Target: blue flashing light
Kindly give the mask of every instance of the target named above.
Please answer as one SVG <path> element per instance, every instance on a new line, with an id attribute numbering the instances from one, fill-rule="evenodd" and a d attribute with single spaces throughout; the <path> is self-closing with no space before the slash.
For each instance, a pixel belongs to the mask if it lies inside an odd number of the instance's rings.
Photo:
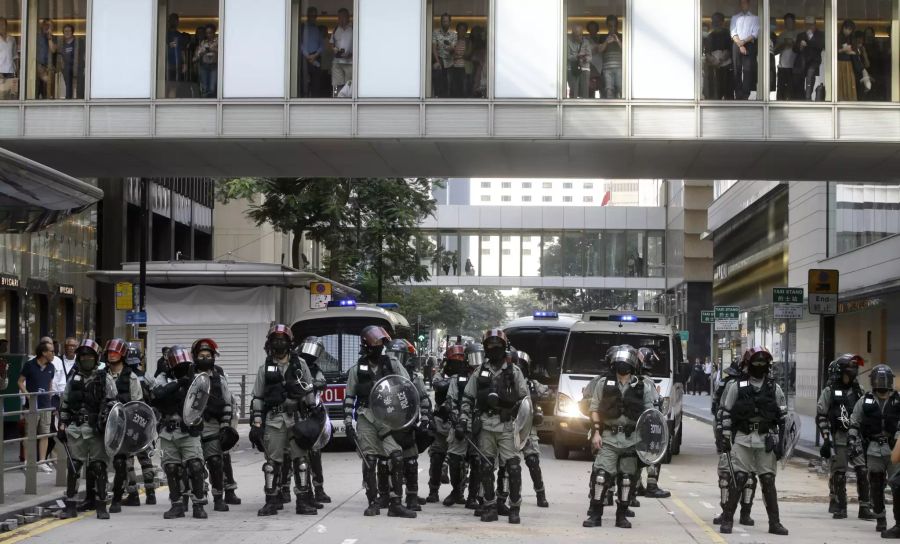
<path id="1" fill-rule="evenodd" d="M 392 310 L 396 310 L 400 307 L 398 303 L 377 303 L 376 306 L 385 309 Z"/>
<path id="2" fill-rule="evenodd" d="M 341 300 L 334 301 L 329 301 L 327 306 L 330 308 L 335 307 L 356 307 L 356 300 L 352 299 L 343 299 Z"/>
<path id="3" fill-rule="evenodd" d="M 539 310 L 533 312 L 533 319 L 558 319 L 559 317 L 558 312 L 550 311 Z"/>
<path id="4" fill-rule="evenodd" d="M 623 315 L 611 316 L 610 319 L 613 320 L 627 322 L 637 322 L 638 320 L 637 316 L 629 314 L 625 314 Z"/>

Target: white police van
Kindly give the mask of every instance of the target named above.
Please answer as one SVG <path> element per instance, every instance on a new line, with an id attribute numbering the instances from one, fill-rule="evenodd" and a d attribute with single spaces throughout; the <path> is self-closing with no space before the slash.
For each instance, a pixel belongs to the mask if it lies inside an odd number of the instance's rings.
<path id="1" fill-rule="evenodd" d="M 579 404 L 583 397 L 583 390 L 595 376 L 609 371 L 604 364 L 605 355 L 610 346 L 628 344 L 635 348 L 650 347 L 658 354 L 660 361 L 650 374 L 662 399 L 662 411 L 668 420 L 670 435 L 670 446 L 664 462 L 670 462 L 671 456 L 679 454 L 682 437 L 682 405 L 684 389 L 678 378 L 678 369 L 683 359 L 681 344 L 676 332 L 663 315 L 645 311 L 600 310 L 584 313 L 581 320 L 571 326 L 562 360 L 556 404 L 557 427 L 554 432 L 554 456 L 559 459 L 566 459 L 572 449 L 589 449 L 588 435 L 590 420 L 581 410 Z"/>
<path id="2" fill-rule="evenodd" d="M 555 405 L 560 373 L 560 364 L 566 340 L 571 326 L 578 321 L 579 316 L 575 314 L 561 314 L 552 311 L 536 310 L 531 317 L 518 318 L 507 323 L 503 328 L 512 346 L 529 354 L 532 364 L 532 378 L 551 388 L 551 398 L 538 404 L 543 408 L 544 420 L 538 431 L 540 439 L 551 436 L 556 427 Z"/>

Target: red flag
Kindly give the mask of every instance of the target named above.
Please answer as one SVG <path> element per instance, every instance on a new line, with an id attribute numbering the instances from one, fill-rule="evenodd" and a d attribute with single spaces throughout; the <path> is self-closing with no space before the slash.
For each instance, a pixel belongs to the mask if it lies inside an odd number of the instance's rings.
<path id="1" fill-rule="evenodd" d="M 601 203 L 601 206 L 605 206 L 610 202 L 611 198 L 611 191 L 607 190 L 605 193 Z"/>

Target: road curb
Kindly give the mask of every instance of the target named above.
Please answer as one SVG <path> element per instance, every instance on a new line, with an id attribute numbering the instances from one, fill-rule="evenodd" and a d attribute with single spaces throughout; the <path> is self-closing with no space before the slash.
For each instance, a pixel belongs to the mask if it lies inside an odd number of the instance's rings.
<path id="1" fill-rule="evenodd" d="M 798 444 L 794 451 L 794 457 L 797 457 L 809 460 L 819 459 L 820 457 L 819 452 L 812 448 Z M 699 413 L 691 410 L 686 407 L 684 409 L 684 414 L 692 417 L 701 422 L 711 425 L 714 423 L 712 415 L 704 413 Z"/>

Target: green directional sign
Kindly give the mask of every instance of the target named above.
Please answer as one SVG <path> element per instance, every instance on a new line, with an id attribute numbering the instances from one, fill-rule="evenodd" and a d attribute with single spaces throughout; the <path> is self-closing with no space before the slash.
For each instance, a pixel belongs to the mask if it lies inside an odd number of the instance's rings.
<path id="1" fill-rule="evenodd" d="M 773 303 L 778 304 L 803 304 L 804 298 L 804 288 L 785 288 L 777 287 L 773 289 Z"/>
<path id="2" fill-rule="evenodd" d="M 713 324 L 715 321 L 715 312 L 712 310 L 701 310 L 701 324 Z"/>

